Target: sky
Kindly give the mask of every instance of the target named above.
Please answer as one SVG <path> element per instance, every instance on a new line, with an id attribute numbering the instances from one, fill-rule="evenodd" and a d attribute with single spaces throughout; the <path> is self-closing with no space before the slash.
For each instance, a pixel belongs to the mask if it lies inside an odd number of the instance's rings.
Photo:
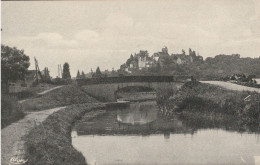
<path id="1" fill-rule="evenodd" d="M 150 55 L 161 50 L 162 47 L 167 46 L 170 53 L 180 53 L 183 48 L 187 52 L 190 47 L 204 57 L 213 57 L 218 54 L 229 54 L 238 53 L 243 57 L 260 57 L 260 0 L 166 0 L 154 1 L 156 0 L 128 1 L 115 0 L 103 1 L 28 1 L 24 2 L 18 1 L 1 1 L 2 37 L 1 42 L 6 45 L 24 50 L 31 60 L 31 65 L 29 69 L 34 69 L 33 57 L 37 57 L 40 69 L 48 66 L 51 76 L 56 77 L 58 74 L 58 64 L 69 63 L 72 77 L 75 77 L 78 69 L 86 73 L 91 71 L 91 67 L 94 72 L 98 65 L 101 70 L 109 69 L 107 70 L 118 69 L 127 59 L 132 53 L 139 52 L 139 50 L 148 50 Z"/>

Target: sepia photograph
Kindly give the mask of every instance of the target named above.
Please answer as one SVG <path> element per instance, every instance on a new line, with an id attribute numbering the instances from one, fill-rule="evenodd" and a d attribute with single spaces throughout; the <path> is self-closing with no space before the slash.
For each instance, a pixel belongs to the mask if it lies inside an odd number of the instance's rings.
<path id="1" fill-rule="evenodd" d="M 89 0 L 27 1 L 3 0 L 1 4 L 1 165 L 8 165 L 260 165 L 260 0 Z"/>

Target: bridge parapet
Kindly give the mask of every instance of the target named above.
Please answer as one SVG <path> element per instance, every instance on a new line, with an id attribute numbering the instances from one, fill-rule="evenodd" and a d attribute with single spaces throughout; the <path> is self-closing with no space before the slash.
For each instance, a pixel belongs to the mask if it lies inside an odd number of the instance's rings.
<path id="1" fill-rule="evenodd" d="M 185 82 L 190 81 L 191 76 L 186 76 L 187 75 L 183 76 L 129 76 L 111 77 L 103 77 L 97 78 L 81 79 L 77 79 L 78 86 L 79 85 L 84 85 L 99 84 L 103 84 L 120 83 L 139 82 Z"/>

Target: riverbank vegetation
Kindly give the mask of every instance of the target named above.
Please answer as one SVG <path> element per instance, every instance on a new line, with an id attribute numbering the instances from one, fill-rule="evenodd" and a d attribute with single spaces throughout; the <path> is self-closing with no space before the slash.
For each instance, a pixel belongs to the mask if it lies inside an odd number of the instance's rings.
<path id="1" fill-rule="evenodd" d="M 21 104 L 24 110 L 29 111 L 37 111 L 45 109 L 48 109 L 56 107 L 69 105 L 76 104 L 89 103 L 93 103 L 98 102 L 97 100 L 91 97 L 82 90 L 79 86 L 73 85 L 67 85 L 49 92 L 43 95 L 27 100 L 22 103 Z"/>
<path id="2" fill-rule="evenodd" d="M 28 165 L 51 165 L 55 164 L 72 165 L 70 164 L 77 165 L 82 165 L 86 164 L 86 161 L 82 154 L 73 147 L 71 143 L 71 130 L 73 122 L 81 118 L 84 114 L 93 110 L 99 112 L 98 109 L 105 109 L 104 105 L 100 104 L 79 104 L 75 105 L 72 105 L 51 115 L 43 122 L 30 131 L 27 135 L 22 138 L 26 141 L 25 145 L 27 150 Z"/>
<path id="3" fill-rule="evenodd" d="M 16 98 L 12 97 L 8 95 L 2 94 L 1 97 L 1 128 L 3 128 L 12 123 L 24 117 L 25 115 L 22 110 L 21 106 L 18 105 Z"/>
<path id="4" fill-rule="evenodd" d="M 181 89 L 176 92 L 163 92 L 165 91 L 158 92 L 157 98 L 157 102 L 162 112 L 167 115 L 174 115 L 178 114 L 180 117 L 184 118 L 188 116 L 192 116 L 195 121 L 198 120 L 208 119 L 208 118 L 216 120 L 223 120 L 223 117 L 231 116 L 236 118 L 235 122 L 243 128 L 246 126 L 253 127 L 258 127 L 260 119 L 260 94 L 252 92 L 239 92 L 227 90 L 223 89 L 223 88 L 207 84 L 203 84 L 197 81 L 193 81 L 185 84 Z"/>

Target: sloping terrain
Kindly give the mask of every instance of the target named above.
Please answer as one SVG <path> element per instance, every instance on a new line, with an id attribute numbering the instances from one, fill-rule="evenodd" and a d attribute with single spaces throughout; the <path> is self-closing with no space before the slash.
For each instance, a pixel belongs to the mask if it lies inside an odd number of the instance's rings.
<path id="1" fill-rule="evenodd" d="M 55 89 L 43 95 L 41 95 L 35 98 L 29 99 L 21 103 L 22 107 L 23 107 L 24 111 L 36 111 L 46 109 L 63 106 L 74 104 L 90 103 L 94 103 L 98 102 L 97 100 L 91 97 L 83 91 L 80 87 L 73 85 L 67 85 L 69 86 L 64 86 L 60 88 Z"/>

